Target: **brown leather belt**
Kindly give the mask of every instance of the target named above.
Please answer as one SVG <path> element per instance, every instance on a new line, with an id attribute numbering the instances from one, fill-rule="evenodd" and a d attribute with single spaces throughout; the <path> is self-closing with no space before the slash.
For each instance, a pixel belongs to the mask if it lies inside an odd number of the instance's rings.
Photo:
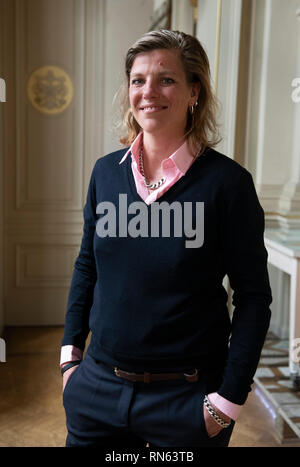
<path id="1" fill-rule="evenodd" d="M 196 382 L 199 378 L 198 371 L 196 368 L 193 374 L 181 373 L 158 373 L 160 374 L 146 372 L 142 373 L 133 373 L 124 371 L 116 367 L 113 367 L 115 375 L 121 378 L 134 382 L 141 382 L 148 383 L 156 381 L 164 381 L 184 379 L 189 382 Z"/>

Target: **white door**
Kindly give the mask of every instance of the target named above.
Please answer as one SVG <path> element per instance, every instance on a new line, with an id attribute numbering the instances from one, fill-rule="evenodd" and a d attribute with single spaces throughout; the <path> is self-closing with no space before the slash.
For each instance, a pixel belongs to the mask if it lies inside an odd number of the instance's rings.
<path id="1" fill-rule="evenodd" d="M 4 130 L 4 257 L 5 325 L 63 325 L 68 293 L 75 259 L 78 253 L 82 234 L 84 202 L 92 168 L 98 158 L 121 147 L 111 134 L 112 100 L 121 79 L 125 51 L 142 34 L 147 31 L 153 11 L 153 1 L 140 0 L 1 0 L 1 12 L 5 17 L 2 31 L 3 67 L 5 71 L 7 101 L 3 110 Z"/>

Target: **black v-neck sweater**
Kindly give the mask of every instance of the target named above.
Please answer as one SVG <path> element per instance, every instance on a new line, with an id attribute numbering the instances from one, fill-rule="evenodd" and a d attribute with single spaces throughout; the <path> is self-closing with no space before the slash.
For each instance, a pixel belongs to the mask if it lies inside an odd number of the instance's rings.
<path id="1" fill-rule="evenodd" d="M 175 214 L 168 219 L 165 210 L 157 226 L 152 205 L 147 206 L 137 192 L 132 172 L 130 156 L 120 165 L 125 148 L 98 159 L 93 170 L 84 209 L 84 229 L 80 251 L 75 263 L 67 307 L 65 330 L 62 345 L 73 345 L 83 350 L 90 329 L 92 334 L 88 352 L 97 359 L 128 371 L 147 371 L 158 372 L 184 370 L 196 367 L 205 372 L 224 367 L 222 382 L 217 393 L 235 404 L 243 404 L 248 396 L 270 320 L 270 304 L 272 300 L 267 268 L 267 252 L 264 245 L 264 212 L 258 200 L 251 174 L 236 162 L 212 149 L 208 149 L 194 162 L 185 175 L 181 178 L 156 201 L 156 207 L 177 206 L 183 215 Z M 186 241 L 191 239 L 184 225 L 184 211 L 192 217 L 201 241 L 188 248 Z M 230 320 L 227 305 L 228 294 L 221 283 L 227 273 L 233 292 L 234 314 Z M 171 226 L 167 234 L 162 228 L 163 220 Z M 203 217 L 199 216 L 201 205 Z"/>

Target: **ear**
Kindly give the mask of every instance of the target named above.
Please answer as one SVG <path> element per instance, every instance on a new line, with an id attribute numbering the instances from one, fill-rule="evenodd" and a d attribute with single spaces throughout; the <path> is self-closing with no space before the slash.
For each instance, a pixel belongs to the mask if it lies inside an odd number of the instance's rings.
<path id="1" fill-rule="evenodd" d="M 195 97 L 196 95 L 196 101 L 198 100 L 200 89 L 200 83 L 196 82 L 198 83 L 193 83 L 191 87 L 191 97 Z"/>

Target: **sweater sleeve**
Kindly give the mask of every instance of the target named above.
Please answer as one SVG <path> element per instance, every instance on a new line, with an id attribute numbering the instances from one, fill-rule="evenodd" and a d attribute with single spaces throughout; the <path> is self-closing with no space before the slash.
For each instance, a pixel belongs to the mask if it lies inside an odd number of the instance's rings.
<path id="1" fill-rule="evenodd" d="M 233 182 L 230 187 L 226 187 L 223 194 L 221 219 L 222 231 L 222 244 L 226 270 L 233 293 L 232 301 L 234 308 L 228 357 L 221 386 L 218 390 L 218 394 L 233 403 L 241 405 L 245 403 L 259 362 L 261 352 L 269 325 L 271 313 L 269 306 L 272 302 L 272 298 L 267 267 L 267 251 L 264 244 L 264 212 L 259 202 L 251 174 L 244 168 L 238 177 Z"/>
<path id="2" fill-rule="evenodd" d="M 73 274 L 69 292 L 66 314 L 64 334 L 62 342 L 62 346 L 71 345 L 84 351 L 85 344 L 89 331 L 89 316 L 93 301 L 94 288 L 96 281 L 96 267 L 93 248 L 93 243 L 96 219 L 96 206 L 95 183 L 94 177 L 95 167 L 91 176 L 86 201 L 83 212 L 84 222 L 83 232 L 79 254 L 74 265 Z"/>

